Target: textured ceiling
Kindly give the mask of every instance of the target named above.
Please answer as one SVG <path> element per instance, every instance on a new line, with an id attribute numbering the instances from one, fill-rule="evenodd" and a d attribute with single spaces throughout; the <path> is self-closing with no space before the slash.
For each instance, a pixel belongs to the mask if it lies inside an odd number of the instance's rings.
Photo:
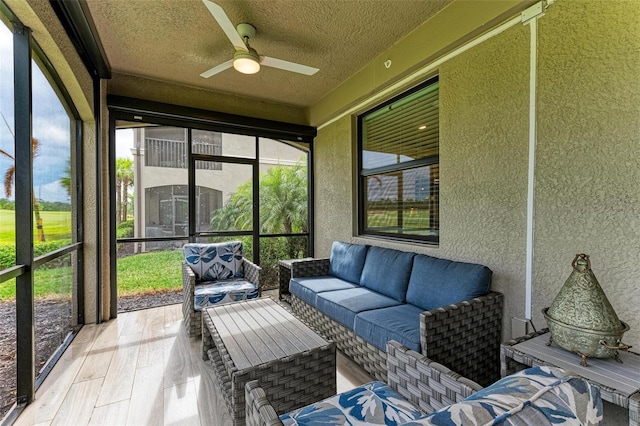
<path id="1" fill-rule="evenodd" d="M 250 44 L 259 54 L 304 64 L 321 69 L 316 75 L 306 76 L 264 66 L 256 75 L 243 75 L 230 68 L 208 79 L 201 78 L 199 74 L 234 57 L 234 48 L 201 0 L 86 0 L 113 72 L 138 76 L 221 92 L 298 106 L 310 106 L 448 4 L 452 0 L 242 0 L 216 0 L 234 24 L 248 22 L 256 27 L 257 33 Z"/>

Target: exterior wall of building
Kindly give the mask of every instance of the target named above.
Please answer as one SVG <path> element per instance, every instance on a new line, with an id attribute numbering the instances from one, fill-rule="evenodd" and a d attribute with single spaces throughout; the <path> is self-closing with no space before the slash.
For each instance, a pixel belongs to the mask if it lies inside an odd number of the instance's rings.
<path id="1" fill-rule="evenodd" d="M 636 283 L 640 270 L 640 214 L 640 188 L 637 184 L 640 171 L 640 33 L 635 29 L 640 16 L 640 2 L 556 1 L 538 23 L 537 154 L 535 172 L 535 212 L 533 296 L 533 321 L 538 329 L 546 325 L 540 313 L 553 300 L 571 271 L 570 263 L 577 252 L 591 255 L 593 270 L 620 318 L 632 327 L 623 340 L 636 346 L 640 344 L 640 292 Z M 441 199 L 441 239 L 438 247 L 358 237 L 356 227 L 356 187 L 355 122 L 349 115 L 325 125 L 321 119 L 312 123 L 320 127 L 315 143 L 316 215 L 316 256 L 327 256 L 333 240 L 373 244 L 430 254 L 438 257 L 487 264 L 494 272 L 493 288 L 505 294 L 504 338 L 511 338 L 511 317 L 523 318 L 525 311 L 529 81 L 529 27 L 519 24 L 442 64 L 435 72 L 440 76 L 441 106 Z M 350 105 L 337 100 L 330 108 L 324 103 L 311 111 L 309 116 L 331 118 L 329 111 L 342 111 Z M 356 99 L 336 94 L 324 99 Z M 381 83 L 369 93 L 381 90 L 386 84 Z M 430 24 L 439 27 L 437 15 Z M 394 49 L 402 49 L 402 41 Z"/>
<path id="2" fill-rule="evenodd" d="M 146 166 L 145 155 L 155 155 L 145 150 L 145 138 L 152 138 L 170 141 L 180 141 L 184 143 L 186 136 L 184 129 L 151 127 L 135 129 L 134 145 L 141 148 L 138 152 L 134 147 L 134 200 L 141 200 L 134 203 L 135 237 L 157 237 L 179 235 L 186 235 L 186 227 L 180 228 L 177 223 L 175 229 L 168 230 L 166 225 L 162 223 L 157 190 L 180 186 L 176 191 L 187 197 L 188 176 L 185 162 L 179 167 Z M 210 191 L 210 212 L 224 204 L 240 185 L 252 179 L 252 166 L 247 164 L 226 163 L 222 162 L 217 170 L 196 169 L 196 185 L 199 191 Z M 275 140 L 260 138 L 259 170 L 262 173 L 277 165 L 291 166 L 301 162 L 306 163 L 306 155 L 303 151 Z M 255 137 L 222 133 L 193 131 L 193 140 L 202 141 L 206 138 L 220 140 L 222 147 L 220 155 L 231 157 L 256 158 Z M 200 218 L 199 231 L 207 230 L 208 218 Z"/>

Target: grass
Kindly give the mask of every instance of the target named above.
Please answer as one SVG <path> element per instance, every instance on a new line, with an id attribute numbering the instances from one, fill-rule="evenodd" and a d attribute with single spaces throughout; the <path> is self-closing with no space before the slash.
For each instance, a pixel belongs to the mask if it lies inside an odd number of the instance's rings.
<path id="1" fill-rule="evenodd" d="M 182 286 L 181 265 L 182 259 L 182 249 L 158 251 L 128 256 L 117 260 L 117 273 L 118 295 L 126 295 L 150 293 L 172 289 L 180 289 Z"/>
<path id="2" fill-rule="evenodd" d="M 59 299 L 61 298 L 70 299 L 72 295 L 71 289 L 72 285 L 72 270 L 70 266 L 63 266 L 52 268 L 37 268 L 34 275 L 34 294 L 36 299 Z M 16 290 L 15 279 L 11 279 L 0 284 L 0 301 L 15 300 Z"/>
<path id="3" fill-rule="evenodd" d="M 64 211 L 42 211 L 40 214 L 43 222 L 43 226 L 45 237 L 48 241 L 60 239 L 70 239 L 72 231 L 72 213 Z M 0 210 L 0 245 L 5 244 L 15 245 L 15 211 L 11 210 Z M 34 220 L 34 236 L 37 236 L 37 230 L 35 226 L 35 218 Z"/>
<path id="4" fill-rule="evenodd" d="M 367 218 L 369 228 L 387 228 L 392 229 L 397 228 L 397 210 L 369 210 Z M 429 210 L 422 210 L 406 208 L 403 213 L 403 228 L 408 229 L 429 229 Z"/>
<path id="5" fill-rule="evenodd" d="M 117 274 L 118 292 L 119 296 L 141 294 L 180 289 L 182 285 L 181 270 L 182 250 L 176 250 L 158 251 L 134 255 L 118 259 L 117 264 Z M 34 282 L 35 298 L 71 298 L 72 272 L 70 265 L 51 268 L 39 268 L 35 271 Z M 0 301 L 15 300 L 15 278 L 0 284 Z"/>

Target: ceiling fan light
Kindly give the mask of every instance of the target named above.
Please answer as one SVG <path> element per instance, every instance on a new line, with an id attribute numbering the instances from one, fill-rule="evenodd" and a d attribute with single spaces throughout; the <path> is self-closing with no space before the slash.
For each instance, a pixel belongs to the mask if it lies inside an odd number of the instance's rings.
<path id="1" fill-rule="evenodd" d="M 247 52 L 238 51 L 234 56 L 233 67 L 238 71 L 245 74 L 253 74 L 257 73 L 260 69 L 260 65 L 257 54 L 255 50 L 251 49 Z"/>

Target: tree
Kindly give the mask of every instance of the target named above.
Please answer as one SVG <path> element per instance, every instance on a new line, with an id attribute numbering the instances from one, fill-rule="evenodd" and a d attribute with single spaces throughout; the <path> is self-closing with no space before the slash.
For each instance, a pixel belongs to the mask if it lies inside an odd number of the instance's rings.
<path id="1" fill-rule="evenodd" d="M 127 220 L 128 190 L 133 184 L 133 179 L 134 175 L 133 166 L 133 160 L 128 158 L 116 158 L 116 202 L 117 218 L 116 216 L 117 223 Z"/>
<path id="2" fill-rule="evenodd" d="M 297 164 L 293 166 L 276 166 L 261 174 L 259 179 L 261 232 L 271 234 L 308 232 L 307 219 L 307 177 L 306 166 Z M 253 214 L 252 180 L 240 185 L 230 197 L 223 207 L 217 210 L 213 216 L 210 223 L 214 230 L 252 230 Z M 295 239 L 291 239 L 287 245 L 290 257 L 296 257 L 299 244 L 295 244 Z"/>
<path id="3" fill-rule="evenodd" d="M 70 198 L 71 198 L 72 193 L 71 192 L 71 169 L 70 160 L 68 160 L 65 168 L 64 175 L 60 180 L 60 183 L 65 189 Z"/>
<path id="4" fill-rule="evenodd" d="M 12 193 L 12 188 L 14 184 L 16 167 L 15 162 L 15 157 L 4 150 L 0 149 L 0 154 L 8 158 L 13 161 L 13 164 L 6 169 L 4 177 L 4 191 L 7 198 L 11 197 Z M 36 224 L 38 232 L 38 242 L 45 242 L 45 237 L 42 218 L 41 218 L 39 206 L 38 202 L 35 196 L 35 192 L 32 187 L 33 209 L 36 221 Z M 34 138 L 32 140 L 32 156 L 34 160 L 37 157 L 39 148 L 39 143 L 38 139 Z M 11 132 L 12 136 L 13 132 Z"/>

